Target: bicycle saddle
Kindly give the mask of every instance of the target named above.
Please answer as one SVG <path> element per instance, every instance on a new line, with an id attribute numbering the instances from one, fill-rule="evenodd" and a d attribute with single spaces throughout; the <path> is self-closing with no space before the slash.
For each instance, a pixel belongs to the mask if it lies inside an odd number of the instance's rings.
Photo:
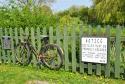
<path id="1" fill-rule="evenodd" d="M 41 37 L 42 39 L 47 38 L 49 38 L 49 36 L 47 35 L 41 35 Z"/>
<path id="2" fill-rule="evenodd" d="M 49 39 L 49 36 L 45 35 L 41 35 L 41 37 L 45 44 L 47 44 Z"/>

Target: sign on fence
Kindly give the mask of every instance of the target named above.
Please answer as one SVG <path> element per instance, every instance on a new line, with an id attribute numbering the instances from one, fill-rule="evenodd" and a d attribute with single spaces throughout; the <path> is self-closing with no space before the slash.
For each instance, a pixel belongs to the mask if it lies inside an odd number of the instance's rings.
<path id="1" fill-rule="evenodd" d="M 3 36 L 2 39 L 2 43 L 3 45 L 2 44 L 3 49 L 11 49 L 11 37 L 9 36 Z"/>
<path id="2" fill-rule="evenodd" d="M 85 62 L 99 63 L 106 64 L 107 62 L 107 38 L 101 37 L 82 37 L 81 41 L 82 53 L 82 61 Z"/>

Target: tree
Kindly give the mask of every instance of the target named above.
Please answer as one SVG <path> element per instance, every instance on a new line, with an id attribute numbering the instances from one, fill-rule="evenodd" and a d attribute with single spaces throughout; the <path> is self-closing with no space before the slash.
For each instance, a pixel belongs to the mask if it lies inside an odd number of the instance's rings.
<path id="1" fill-rule="evenodd" d="M 7 0 L 10 7 L 12 4 L 13 4 L 19 7 L 23 7 L 27 5 L 31 8 L 34 6 L 41 7 L 39 6 L 48 5 L 49 7 L 50 4 L 56 1 L 57 0 Z"/>
<path id="2" fill-rule="evenodd" d="M 56 0 L 16 0 L 20 3 L 26 5 L 28 4 L 33 5 L 41 6 L 43 4 L 48 4 L 54 2 Z"/>
<path id="3" fill-rule="evenodd" d="M 97 16 L 98 22 L 106 23 L 117 24 L 125 24 L 125 0 L 92 0 L 94 4 L 93 5 L 93 9 L 94 7 Z"/>
<path id="4" fill-rule="evenodd" d="M 88 22 L 88 8 L 84 6 L 73 6 L 69 8 L 69 9 L 62 12 L 59 12 L 58 15 L 62 17 L 64 16 L 68 16 L 67 15 L 74 18 L 78 18 L 80 20 L 84 22 Z"/>

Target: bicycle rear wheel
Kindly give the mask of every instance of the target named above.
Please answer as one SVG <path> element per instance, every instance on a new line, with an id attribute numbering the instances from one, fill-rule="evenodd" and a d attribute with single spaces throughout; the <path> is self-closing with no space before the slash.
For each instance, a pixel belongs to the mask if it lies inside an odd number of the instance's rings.
<path id="1" fill-rule="evenodd" d="M 24 43 L 19 43 L 21 44 L 17 44 L 17 46 L 15 48 L 15 56 L 16 60 L 20 65 L 24 65 L 25 66 L 29 65 L 29 63 L 30 63 L 32 58 L 30 49 L 29 49 L 28 45 Z"/>
<path id="2" fill-rule="evenodd" d="M 43 60 L 43 62 L 48 68 L 53 69 L 57 69 L 61 68 L 61 67 L 63 63 L 63 52 L 61 48 L 55 44 L 48 44 L 46 45 L 42 48 L 42 49 L 41 53 L 43 57 L 42 62 Z"/>

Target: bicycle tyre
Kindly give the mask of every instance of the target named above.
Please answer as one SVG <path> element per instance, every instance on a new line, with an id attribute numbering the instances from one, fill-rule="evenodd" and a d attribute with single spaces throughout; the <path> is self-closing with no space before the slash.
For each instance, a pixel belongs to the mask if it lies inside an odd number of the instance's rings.
<path id="1" fill-rule="evenodd" d="M 31 61 L 32 58 L 30 49 L 29 48 L 27 44 L 23 43 L 19 43 L 19 45 L 18 43 L 14 49 L 15 53 L 15 57 L 18 64 L 25 66 L 29 65 Z"/>
<path id="2" fill-rule="evenodd" d="M 48 44 L 46 45 L 42 48 L 41 54 L 43 54 L 44 58 L 42 60 L 46 67 L 47 66 L 48 68 L 50 68 L 50 69 L 56 69 L 57 70 L 60 69 L 63 63 L 63 52 L 62 49 L 58 46 L 56 44 Z M 54 52 L 54 50 L 57 51 L 55 54 L 57 54 L 57 55 L 54 55 L 54 54 L 49 55 L 50 54 L 50 52 Z M 59 61 L 56 63 L 56 61 Z M 50 59 L 49 56 L 50 56 Z M 51 51 L 49 52 L 49 51 Z M 57 59 L 59 59 L 57 60 Z M 49 53 L 48 52 L 49 52 Z M 54 60 L 53 60 L 54 59 Z M 50 63 L 51 62 L 51 63 Z"/>

